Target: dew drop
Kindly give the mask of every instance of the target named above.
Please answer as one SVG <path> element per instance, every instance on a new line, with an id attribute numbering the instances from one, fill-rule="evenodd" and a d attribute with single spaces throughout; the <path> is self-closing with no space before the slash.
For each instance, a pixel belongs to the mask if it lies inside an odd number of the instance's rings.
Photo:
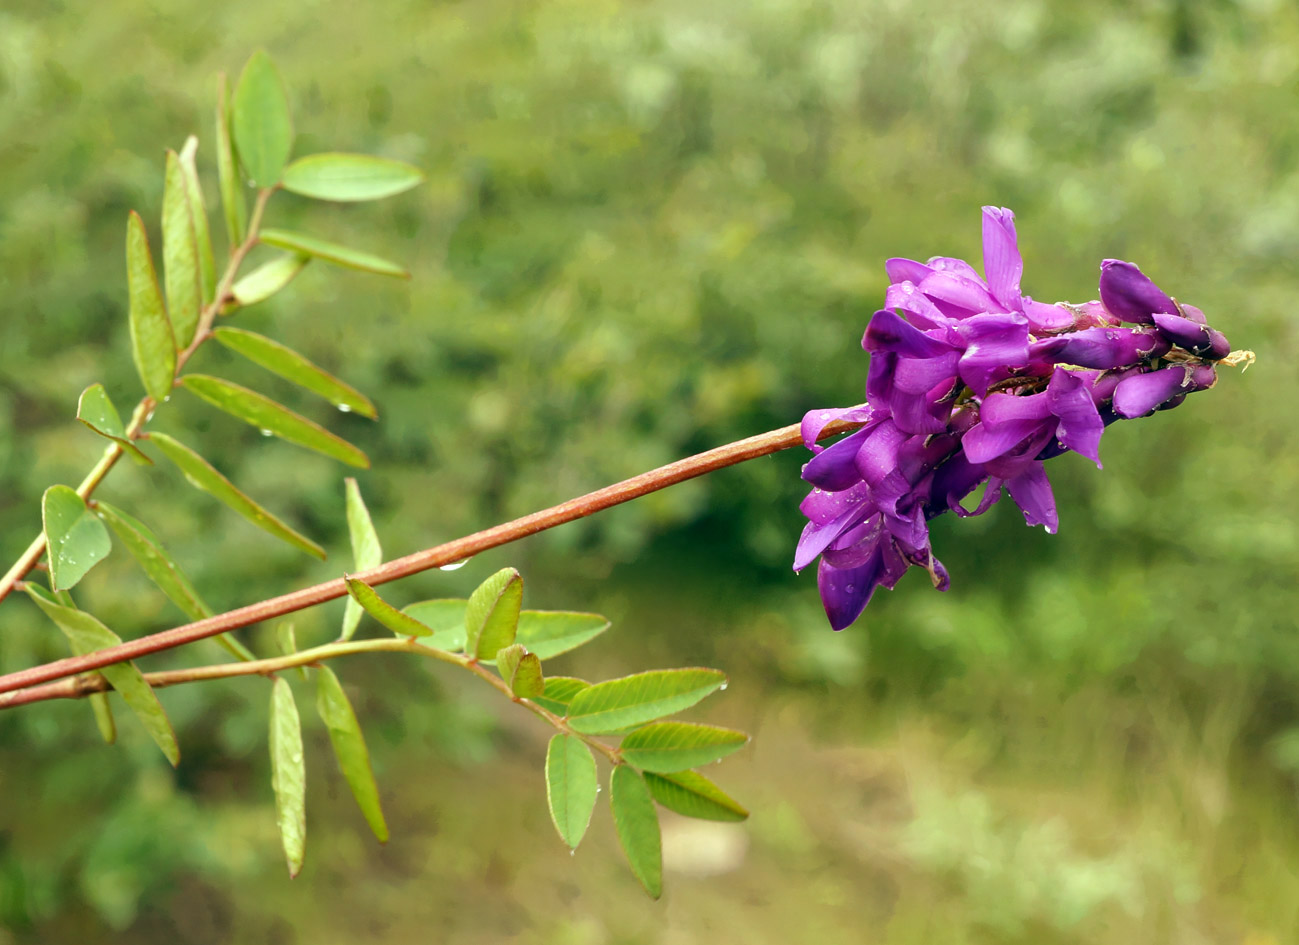
<path id="1" fill-rule="evenodd" d="M 352 407 L 349 405 L 344 403 L 340 403 L 336 405 L 338 410 L 343 413 L 348 413 L 352 412 Z"/>
<path id="2" fill-rule="evenodd" d="M 268 437 L 273 436 L 273 431 L 265 428 L 261 428 L 259 432 L 260 432 L 262 436 Z"/>
<path id="3" fill-rule="evenodd" d="M 850 584 L 846 586 L 845 591 L 850 594 L 855 591 L 855 586 Z"/>
<path id="4" fill-rule="evenodd" d="M 439 570 L 446 571 L 455 571 L 465 566 L 472 558 L 465 558 L 439 567 Z"/>
<path id="5" fill-rule="evenodd" d="M 722 682 L 719 687 L 719 691 L 725 691 L 728 687 L 729 683 L 727 682 Z"/>
<path id="6" fill-rule="evenodd" d="M 571 857 L 575 857 L 576 852 L 575 848 L 571 848 L 570 851 L 570 855 Z"/>

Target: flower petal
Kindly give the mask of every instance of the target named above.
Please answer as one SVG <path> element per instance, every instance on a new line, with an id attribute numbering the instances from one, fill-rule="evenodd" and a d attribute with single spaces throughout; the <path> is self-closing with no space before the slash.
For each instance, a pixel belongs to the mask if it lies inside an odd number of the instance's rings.
<path id="1" fill-rule="evenodd" d="M 1055 437 L 1065 446 L 1090 459 L 1101 467 L 1098 451 L 1104 427 L 1085 380 L 1066 370 L 1057 370 L 1050 381 L 1047 392 L 1047 399 L 1052 412 L 1059 420 Z"/>
<path id="2" fill-rule="evenodd" d="M 813 485 L 832 492 L 838 492 L 849 488 L 862 479 L 854 462 L 858 452 L 879 424 L 870 424 L 837 441 L 813 457 L 803 468 L 802 477 Z"/>
<path id="3" fill-rule="evenodd" d="M 1172 299 L 1155 285 L 1135 264 L 1121 260 L 1107 259 L 1102 262 L 1099 285 L 1101 300 L 1108 311 L 1125 322 L 1144 324 L 1151 324 L 1153 313 L 1176 314 L 1178 310 Z"/>
<path id="4" fill-rule="evenodd" d="M 1029 355 L 1028 336 L 1029 322 L 1019 314 L 990 314 L 973 316 L 960 323 L 958 330 L 967 342 L 966 351 L 960 356 L 960 377 L 978 397 L 985 395 L 989 385 L 1008 365 L 1015 366 L 1025 363 Z"/>
<path id="5" fill-rule="evenodd" d="M 1040 433 L 1045 427 L 1054 425 L 1054 418 L 1046 420 L 1015 420 L 995 425 L 984 422 L 974 427 L 963 437 L 962 446 L 966 459 L 973 464 L 987 463 L 1012 451 L 1027 439 Z"/>
<path id="6" fill-rule="evenodd" d="M 937 357 L 952 351 L 953 347 L 945 342 L 930 337 L 891 310 L 879 310 L 873 315 L 863 339 L 863 347 L 871 353 L 882 352 L 895 353 L 903 357 L 921 359 Z"/>
<path id="7" fill-rule="evenodd" d="M 852 421 L 870 421 L 873 411 L 867 404 L 852 407 L 819 409 L 808 411 L 802 420 L 800 430 L 804 445 L 814 452 L 820 453 L 825 447 L 820 446 L 817 441 L 823 429 L 833 421 L 840 419 Z"/>
<path id="8" fill-rule="evenodd" d="M 1113 397 L 1114 410 L 1122 417 L 1133 418 L 1146 415 L 1163 403 L 1178 394 L 1183 393 L 1188 385 L 1188 370 L 1181 365 L 1169 367 L 1125 378 L 1117 385 Z"/>
<path id="9" fill-rule="evenodd" d="M 980 281 L 948 272 L 936 271 L 919 283 L 919 289 L 935 301 L 944 312 L 962 318 L 975 314 L 1006 311 Z"/>
<path id="10" fill-rule="evenodd" d="M 1097 327 L 1069 333 L 1036 343 L 1033 347 L 1033 354 L 1049 352 L 1055 362 L 1097 369 L 1112 369 L 1124 367 L 1155 357 L 1161 356 L 1170 349 L 1169 343 L 1156 329 L 1109 328 Z"/>
<path id="11" fill-rule="evenodd" d="M 885 307 L 889 309 L 900 309 L 910 315 L 910 320 L 921 329 L 938 328 L 954 324 L 955 320 L 944 314 L 927 295 L 921 292 L 916 284 L 909 281 L 891 284 L 885 293 Z"/>
<path id="12" fill-rule="evenodd" d="M 818 569 L 818 587 L 824 608 L 832 628 L 837 631 L 845 629 L 857 619 L 869 601 L 878 582 L 879 577 L 884 573 L 883 558 L 877 547 L 876 551 L 865 564 L 855 568 L 839 569 L 822 561 Z"/>
<path id="13" fill-rule="evenodd" d="M 1021 509 L 1028 525 L 1044 525 L 1048 533 L 1055 534 L 1058 528 L 1058 516 L 1053 493 L 1042 462 L 1035 462 L 1028 470 L 1009 480 L 1006 484 L 1012 498 Z"/>
<path id="14" fill-rule="evenodd" d="M 885 261 L 885 271 L 891 283 L 911 282 L 917 284 L 933 271 L 928 265 L 910 259 L 895 257 Z"/>
<path id="15" fill-rule="evenodd" d="M 1078 316 L 1066 306 L 1058 304 L 1054 305 L 1035 301 L 1028 297 L 1023 298 L 1023 311 L 1035 333 L 1061 331 L 1074 327 Z"/>
<path id="16" fill-rule="evenodd" d="M 983 210 L 983 224 L 982 228 L 984 271 L 988 287 L 992 294 L 1005 309 L 1014 310 L 1020 307 L 1020 286 L 1023 270 L 1022 258 L 1018 250 L 1013 212 L 1005 208 L 985 206 Z"/>

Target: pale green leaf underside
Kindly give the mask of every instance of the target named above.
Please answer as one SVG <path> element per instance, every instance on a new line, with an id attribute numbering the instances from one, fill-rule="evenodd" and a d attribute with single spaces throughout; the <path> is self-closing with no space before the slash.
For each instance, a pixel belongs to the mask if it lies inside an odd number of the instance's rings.
<path id="1" fill-rule="evenodd" d="M 704 776 L 692 771 L 683 771 L 669 774 L 645 773 L 645 781 L 656 801 L 664 807 L 684 816 L 700 819 L 733 822 L 745 820 L 749 815 L 747 810 L 735 801 Z"/>
<path id="2" fill-rule="evenodd" d="M 292 252 L 281 255 L 261 265 L 236 281 L 232 287 L 231 292 L 239 304 L 246 307 L 259 303 L 283 290 L 310 261 L 310 256 L 301 253 Z"/>
<path id="3" fill-rule="evenodd" d="M 431 633 L 430 629 L 419 621 L 383 600 L 373 588 L 358 579 L 347 577 L 345 580 L 350 598 L 355 601 L 368 613 L 395 634 L 403 637 L 427 636 Z"/>
<path id="4" fill-rule="evenodd" d="M 138 213 L 131 211 L 128 217 L 126 249 L 129 305 L 129 325 L 133 357 L 137 371 L 147 394 L 160 404 L 170 393 L 176 370 L 176 353 L 175 339 L 158 284 L 144 224 Z"/>
<path id="5" fill-rule="evenodd" d="M 131 439 L 127 438 L 120 415 L 108 396 L 102 384 L 94 384 L 84 390 L 78 402 L 77 419 L 94 432 L 119 444 L 139 463 L 149 465 L 153 462 Z"/>
<path id="6" fill-rule="evenodd" d="M 563 842 L 573 850 L 579 845 L 590 822 L 597 798 L 597 773 L 595 761 L 588 747 L 579 738 L 561 733 L 554 736 L 549 743 L 545 765 L 548 805 L 553 822 Z"/>
<path id="7" fill-rule="evenodd" d="M 200 303 L 205 304 L 212 301 L 215 294 L 217 274 L 208 218 L 196 164 L 198 138 L 192 135 L 187 138 L 179 156 L 180 162 L 185 174 L 186 191 L 189 202 L 198 254 L 201 292 Z"/>
<path id="8" fill-rule="evenodd" d="M 289 683 L 284 678 L 276 678 L 273 683 L 269 725 L 269 743 L 272 771 L 272 785 L 275 797 L 277 821 L 290 876 L 295 877 L 301 870 L 305 856 L 306 827 L 305 814 L 305 762 L 299 715 Z"/>
<path id="9" fill-rule="evenodd" d="M 325 240 L 305 234 L 279 229 L 263 229 L 259 235 L 260 242 L 285 250 L 309 255 L 343 267 L 401 278 L 409 278 L 409 272 L 397 264 L 372 254 L 356 250 Z"/>
<path id="10" fill-rule="evenodd" d="M 310 198 L 335 201 L 368 201 L 399 194 L 419 184 L 425 178 L 419 169 L 400 161 L 360 154 L 330 152 L 311 155 L 298 159 L 284 169 L 282 181 L 285 189 Z"/>
<path id="11" fill-rule="evenodd" d="M 465 613 L 466 644 L 465 651 L 479 659 L 489 660 L 494 658 L 498 650 L 515 642 L 522 597 L 522 578 L 514 568 L 505 568 L 488 577 L 470 596 Z"/>
<path id="12" fill-rule="evenodd" d="M 228 104 L 230 97 L 228 78 L 223 74 L 219 77 L 218 94 L 218 106 L 216 116 L 216 144 L 219 187 L 229 246 L 233 248 L 242 242 L 246 223 L 246 206 L 235 158 L 231 136 Z"/>
<path id="13" fill-rule="evenodd" d="M 657 813 L 651 794 L 640 774 L 626 765 L 618 765 L 613 769 L 610 788 L 610 799 L 617 835 L 633 873 L 652 898 L 660 898 L 662 891 L 661 836 Z"/>
<path id="14" fill-rule="evenodd" d="M 271 187 L 278 183 L 292 146 L 292 127 L 286 92 L 278 71 L 265 51 L 259 50 L 249 58 L 236 87 L 231 105 L 231 129 L 235 151 L 250 181 L 259 188 Z"/>
<path id="15" fill-rule="evenodd" d="M 51 583 L 55 591 L 66 590 L 76 585 L 92 567 L 111 552 L 111 539 L 103 524 L 88 508 L 76 491 L 67 486 L 56 485 L 48 488 L 44 494 L 42 504 L 42 516 L 48 554 Z"/>
<path id="16" fill-rule="evenodd" d="M 378 566 L 382 561 L 382 551 L 378 536 L 355 479 L 348 476 L 345 480 L 346 506 L 346 516 L 355 572 L 363 572 Z M 353 636 L 361 618 L 362 610 L 360 604 L 349 596 L 347 600 L 340 639 L 347 640 Z"/>
<path id="17" fill-rule="evenodd" d="M 167 150 L 166 156 L 162 213 L 162 249 L 167 308 L 178 348 L 185 348 L 193 338 L 198 322 L 201 292 L 201 277 L 191 204 L 184 170 L 175 151 Z"/>
<path id="18" fill-rule="evenodd" d="M 269 338 L 246 330 L 222 326 L 213 332 L 216 341 L 262 367 L 324 398 L 344 412 L 353 412 L 371 419 L 377 418 L 377 413 L 371 401 L 358 391 L 320 368 L 297 352 Z"/>
<path id="19" fill-rule="evenodd" d="M 328 731 L 336 759 L 354 797 L 372 831 L 380 843 L 387 843 L 389 832 L 382 810 L 368 750 L 357 717 L 336 675 L 326 665 L 317 669 L 317 710 Z"/>

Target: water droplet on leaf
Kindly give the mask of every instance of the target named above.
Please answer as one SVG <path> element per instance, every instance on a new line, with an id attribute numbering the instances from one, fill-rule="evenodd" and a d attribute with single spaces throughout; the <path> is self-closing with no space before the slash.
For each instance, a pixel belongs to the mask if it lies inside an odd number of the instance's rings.
<path id="1" fill-rule="evenodd" d="M 338 410 L 343 413 L 348 413 L 352 412 L 352 407 L 349 405 L 344 403 L 340 403 L 336 405 Z"/>
<path id="2" fill-rule="evenodd" d="M 465 566 L 472 558 L 465 558 L 439 567 L 439 570 L 448 571 L 455 571 Z"/>

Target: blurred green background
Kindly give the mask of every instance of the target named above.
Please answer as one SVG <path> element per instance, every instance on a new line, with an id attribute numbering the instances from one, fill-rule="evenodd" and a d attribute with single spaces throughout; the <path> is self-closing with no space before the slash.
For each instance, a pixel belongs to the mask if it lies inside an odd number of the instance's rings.
<path id="1" fill-rule="evenodd" d="M 1094 298 L 1100 258 L 1130 258 L 1260 359 L 1178 410 L 1109 429 L 1101 472 L 1074 455 L 1052 462 L 1061 534 L 1029 530 L 1008 501 L 980 520 L 935 520 L 934 545 L 954 577 L 945 596 L 913 574 L 839 636 L 824 626 L 812 574 L 792 575 L 801 450 L 753 462 L 482 557 L 459 572 L 425 574 L 388 589 L 396 602 L 462 594 L 505 563 L 524 570 L 529 606 L 600 610 L 615 629 L 554 669 L 590 677 L 696 662 L 726 669 L 733 685 L 693 716 L 750 730 L 756 740 L 716 774 L 755 814 L 741 827 L 665 819 L 666 898 L 649 903 L 623 865 L 605 809 L 574 859 L 552 833 L 540 778 L 547 732 L 472 681 L 391 656 L 338 664 L 368 731 L 394 841 L 375 846 L 334 768 L 323 729 L 309 722 L 309 849 L 304 875 L 290 883 L 277 844 L 265 759 L 265 683 L 253 680 L 167 690 L 162 699 L 181 732 L 184 761 L 174 773 L 129 721 L 117 748 L 100 745 L 84 704 L 47 704 L 0 714 L 0 943 L 702 942 L 1277 943 L 1299 940 L 1299 637 L 1295 626 L 1299 464 L 1292 304 L 1299 278 L 1299 11 L 1275 0 L 1109 2 L 929 0 L 532 0 L 424 3 L 5 2 L 0 18 L 0 547 L 7 565 L 38 531 L 41 490 L 80 479 L 102 447 L 73 420 L 78 392 L 99 380 L 122 406 L 139 397 L 124 320 L 123 220 L 130 207 L 158 219 L 163 150 L 198 132 L 210 208 L 213 77 L 266 46 L 291 88 L 299 154 L 329 149 L 377 152 L 425 167 L 428 184 L 382 204 L 340 208 L 279 195 L 269 218 L 409 263 L 409 285 L 313 265 L 282 296 L 237 316 L 332 368 L 375 398 L 381 422 L 337 414 L 218 351 L 205 350 L 194 366 L 261 387 L 362 445 L 375 463 L 360 479 L 389 555 L 402 554 L 553 503 L 680 456 L 860 399 L 867 361 L 857 342 L 885 287 L 884 257 L 979 254 L 979 205 L 1016 210 L 1029 293 L 1041 300 Z M 177 396 L 155 423 L 197 445 L 243 487 L 332 549 L 321 565 L 253 529 L 161 468 L 119 467 L 100 493 L 149 522 L 220 610 L 335 575 L 348 564 L 341 469 Z M 84 581 L 77 598 L 127 637 L 180 622 L 120 550 Z M 0 667 L 10 670 L 64 654 L 62 639 L 24 599 L 0 612 Z M 337 633 L 338 603 L 297 616 L 303 646 Z M 209 644 L 170 662 L 221 658 Z"/>

